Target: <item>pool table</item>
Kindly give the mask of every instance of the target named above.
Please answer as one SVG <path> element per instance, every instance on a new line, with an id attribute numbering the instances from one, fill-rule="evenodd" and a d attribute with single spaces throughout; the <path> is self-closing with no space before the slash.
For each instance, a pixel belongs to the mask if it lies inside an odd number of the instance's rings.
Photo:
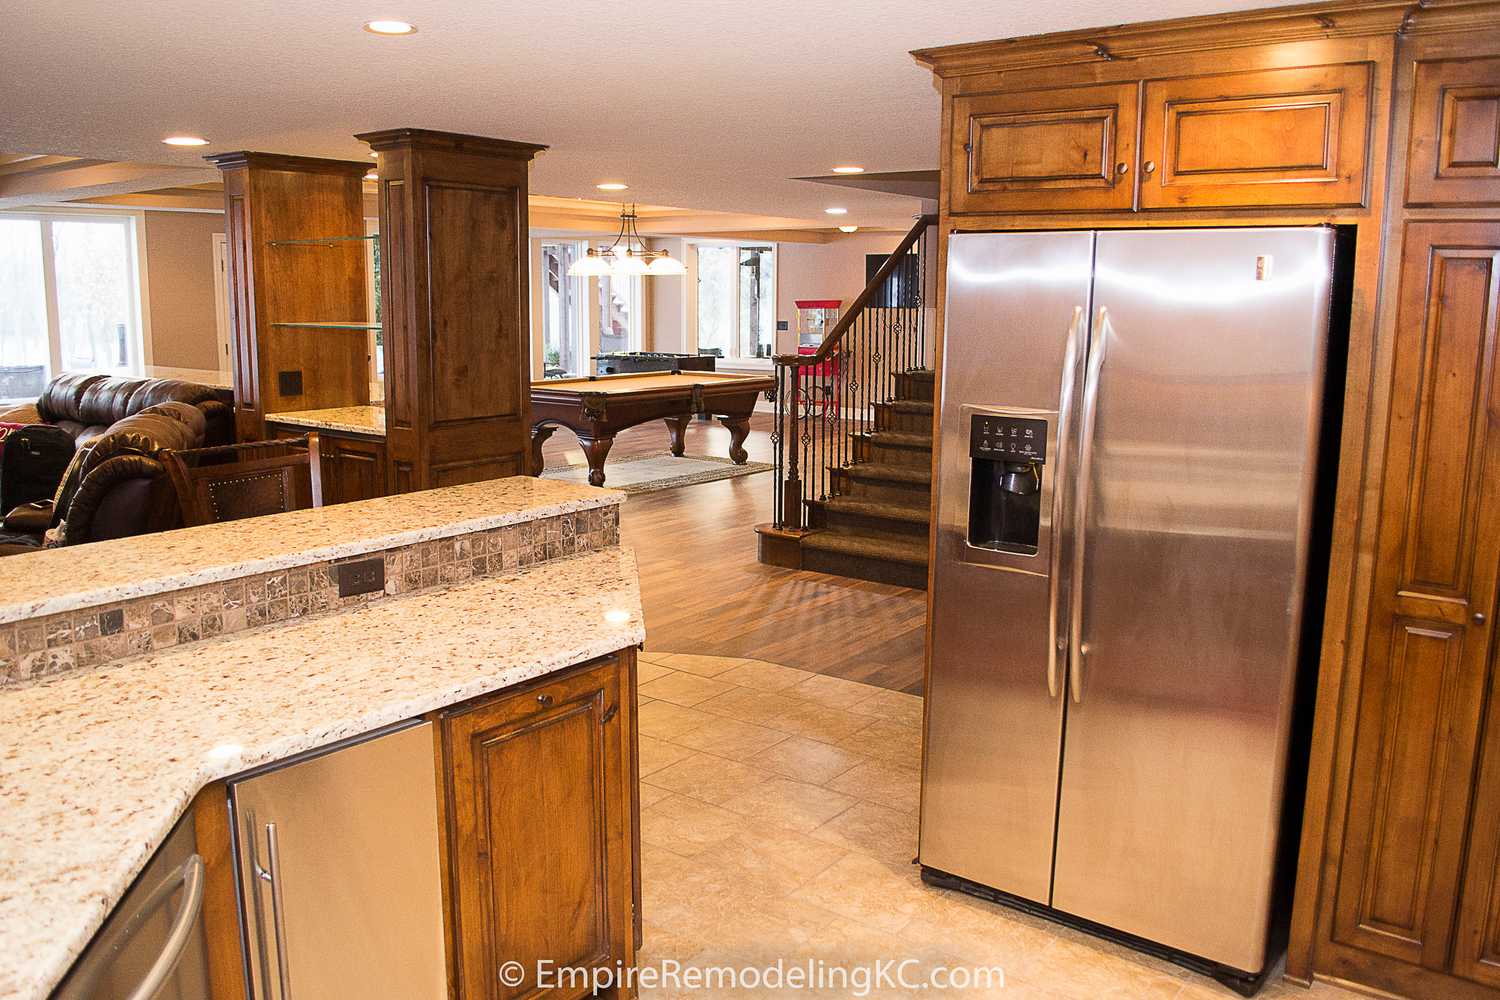
<path id="1" fill-rule="evenodd" d="M 742 445 L 749 432 L 749 418 L 759 397 L 774 387 L 773 377 L 722 372 L 650 372 L 535 381 L 530 388 L 532 430 L 531 447 L 533 473 L 539 475 L 543 467 L 542 447 L 560 425 L 576 434 L 590 467 L 589 482 L 595 486 L 605 485 L 604 463 L 617 432 L 659 418 L 666 423 L 672 455 L 682 456 L 687 423 L 695 413 L 716 415 L 731 434 L 729 457 L 737 464 L 744 464 L 749 457 Z"/>

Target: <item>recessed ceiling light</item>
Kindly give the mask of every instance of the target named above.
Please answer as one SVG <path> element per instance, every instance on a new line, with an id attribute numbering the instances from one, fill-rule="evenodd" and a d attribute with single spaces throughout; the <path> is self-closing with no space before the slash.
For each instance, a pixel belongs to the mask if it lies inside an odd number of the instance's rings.
<path id="1" fill-rule="evenodd" d="M 209 140 L 201 137 L 188 135 L 175 135 L 164 138 L 162 142 L 169 145 L 187 147 L 209 145 Z"/>
<path id="2" fill-rule="evenodd" d="M 379 19 L 366 22 L 363 26 L 364 30 L 373 33 L 383 35 L 408 35 L 416 32 L 416 27 L 410 23 L 398 20 Z"/>
<path id="3" fill-rule="evenodd" d="M 595 185 L 597 189 L 603 191 L 622 191 L 628 189 L 628 184 L 621 182 L 606 182 Z"/>
<path id="4" fill-rule="evenodd" d="M 838 174 L 856 174 L 864 172 L 865 168 L 861 166 L 849 165 L 844 165 L 840 166 L 835 166 L 831 168 L 832 172 Z"/>
<path id="5" fill-rule="evenodd" d="M 857 231 L 859 227 L 856 225 L 842 225 L 838 227 L 840 232 L 847 233 L 853 233 Z"/>
<path id="6" fill-rule="evenodd" d="M 825 214 L 836 215 L 843 215 L 847 214 L 848 209 L 841 207 L 830 207 L 825 209 Z"/>

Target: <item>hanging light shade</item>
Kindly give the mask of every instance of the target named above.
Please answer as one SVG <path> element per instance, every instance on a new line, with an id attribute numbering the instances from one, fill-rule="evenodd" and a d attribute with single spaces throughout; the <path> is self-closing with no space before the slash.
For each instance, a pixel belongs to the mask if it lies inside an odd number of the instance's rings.
<path id="1" fill-rule="evenodd" d="M 633 204 L 628 208 L 622 204 L 620 232 L 608 247 L 588 249 L 586 255 L 569 265 L 568 276 L 587 277 L 679 276 L 687 273 L 684 264 L 674 260 L 666 250 L 649 250 L 636 228 L 636 215 Z"/>

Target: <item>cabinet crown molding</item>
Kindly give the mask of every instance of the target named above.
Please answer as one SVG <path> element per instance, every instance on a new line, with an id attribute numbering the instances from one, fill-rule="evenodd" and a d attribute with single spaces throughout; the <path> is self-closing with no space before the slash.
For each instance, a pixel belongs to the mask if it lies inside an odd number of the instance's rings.
<path id="1" fill-rule="evenodd" d="M 290 170 L 305 173 L 354 174 L 362 176 L 372 167 L 369 161 L 349 161 L 275 153 L 241 150 L 207 155 L 203 158 L 223 171 L 245 167 L 276 170 Z"/>
<path id="2" fill-rule="evenodd" d="M 421 148 L 481 154 L 528 160 L 549 148 L 545 145 L 481 136 L 414 128 L 397 128 L 356 134 L 355 138 L 367 143 L 376 152 L 397 148 Z"/>
<path id="3" fill-rule="evenodd" d="M 1471 16 L 1480 10 L 1493 20 L 1500 6 L 1495 0 L 1444 2 L 1440 0 L 1334 0 L 1327 2 L 1261 10 L 1129 24 L 913 50 L 911 55 L 941 78 L 999 71 L 1133 59 L 1150 56 L 1292 42 L 1387 35 L 1410 29 L 1429 18 L 1446 18 L 1463 9 Z"/>

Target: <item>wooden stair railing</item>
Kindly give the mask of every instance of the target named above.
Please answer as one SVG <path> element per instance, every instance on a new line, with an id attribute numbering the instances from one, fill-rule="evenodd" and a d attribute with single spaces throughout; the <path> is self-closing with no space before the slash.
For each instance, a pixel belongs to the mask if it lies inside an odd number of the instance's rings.
<path id="1" fill-rule="evenodd" d="M 775 421 L 773 436 L 776 491 L 773 503 L 775 529 L 801 532 L 807 525 L 806 504 L 839 495 L 835 469 L 847 469 L 856 457 L 855 439 L 874 430 L 876 405 L 893 400 L 897 375 L 924 367 L 928 346 L 930 232 L 937 223 L 936 215 L 922 215 L 894 249 L 813 354 L 776 355 Z"/>

